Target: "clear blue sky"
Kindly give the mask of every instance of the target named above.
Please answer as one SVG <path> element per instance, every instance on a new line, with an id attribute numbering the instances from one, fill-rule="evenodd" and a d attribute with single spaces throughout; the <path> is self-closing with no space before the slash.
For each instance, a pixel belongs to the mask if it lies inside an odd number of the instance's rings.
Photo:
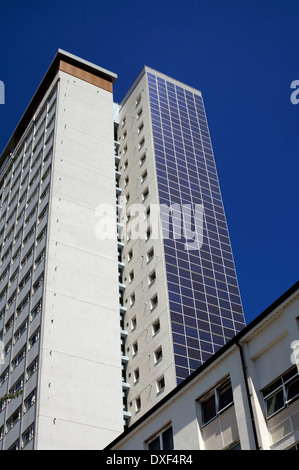
<path id="1" fill-rule="evenodd" d="M 0 0 L 1 27 L 0 32 L 0 78 L 6 85 L 6 104 L 0 106 L 0 153 L 5 146 L 59 47 L 118 74 L 114 98 L 118 102 L 145 64 L 202 91 L 205 103 L 238 275 L 247 324 L 298 280 L 298 140 L 299 106 L 291 103 L 291 81 L 299 79 L 299 2 L 294 0 L 131 0 L 123 1 L 79 0 L 50 1 Z"/>

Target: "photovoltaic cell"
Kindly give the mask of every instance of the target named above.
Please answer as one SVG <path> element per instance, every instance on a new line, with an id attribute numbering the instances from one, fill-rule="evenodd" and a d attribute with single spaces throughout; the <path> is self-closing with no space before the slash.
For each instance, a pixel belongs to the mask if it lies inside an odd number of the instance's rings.
<path id="1" fill-rule="evenodd" d="M 183 236 L 179 239 L 168 238 L 164 239 L 165 258 L 177 379 L 178 384 L 213 354 L 245 325 L 231 247 L 207 122 L 203 101 L 201 95 L 147 71 L 149 94 L 160 203 L 169 207 L 173 204 L 188 205 L 194 208 L 196 204 L 202 204 L 204 208 L 203 243 L 199 250 L 186 250 L 187 238 Z M 184 234 L 191 237 L 194 224 L 194 219 L 189 231 Z M 181 222 L 170 217 L 173 227 Z"/>

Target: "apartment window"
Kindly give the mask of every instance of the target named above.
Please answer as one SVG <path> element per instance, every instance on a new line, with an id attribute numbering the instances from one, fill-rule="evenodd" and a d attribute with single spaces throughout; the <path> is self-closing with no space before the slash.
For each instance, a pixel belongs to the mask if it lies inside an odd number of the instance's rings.
<path id="1" fill-rule="evenodd" d="M 148 174 L 146 169 L 142 174 L 141 176 L 141 180 L 142 184 L 146 179 Z"/>
<path id="2" fill-rule="evenodd" d="M 130 250 L 127 255 L 128 259 L 128 263 L 129 262 L 133 259 L 133 250 Z"/>
<path id="3" fill-rule="evenodd" d="M 126 205 L 129 201 L 130 199 L 130 195 L 128 192 L 125 197 L 126 199 Z"/>
<path id="4" fill-rule="evenodd" d="M 296 399 L 298 398 L 299 394 L 299 378 L 298 373 L 296 365 L 269 385 L 263 390 L 263 394 L 265 405 L 266 413 L 266 417 L 269 418 L 273 415 L 287 406 Z"/>
<path id="5" fill-rule="evenodd" d="M 164 376 L 163 376 L 159 378 L 156 383 L 157 389 L 157 393 L 158 393 L 162 392 L 165 388 L 165 380 Z"/>
<path id="6" fill-rule="evenodd" d="M 136 368 L 134 371 L 134 383 L 138 382 L 140 376 L 139 372 L 139 368 Z"/>
<path id="7" fill-rule="evenodd" d="M 154 351 L 154 358 L 155 364 L 161 361 L 163 356 L 162 351 L 162 346 L 158 346 L 160 347 L 158 348 Z"/>
<path id="8" fill-rule="evenodd" d="M 137 112 L 137 120 L 140 119 L 141 116 L 143 112 L 143 110 L 141 107 Z"/>
<path id="9" fill-rule="evenodd" d="M 25 398 L 24 405 L 24 413 L 26 413 L 35 402 L 36 394 L 34 389 L 26 399 Z"/>
<path id="10" fill-rule="evenodd" d="M 146 160 L 146 153 L 145 153 L 140 157 L 139 162 L 141 167 L 145 162 Z"/>
<path id="11" fill-rule="evenodd" d="M 147 253 L 147 262 L 151 261 L 153 259 L 154 255 L 154 248 L 152 247 Z"/>
<path id="12" fill-rule="evenodd" d="M 126 118 L 125 116 L 122 120 L 122 127 L 124 127 L 126 123 Z"/>
<path id="13" fill-rule="evenodd" d="M 142 196 L 142 200 L 145 201 L 149 194 L 149 190 L 148 187 L 143 191 Z"/>
<path id="14" fill-rule="evenodd" d="M 231 384 L 230 380 L 226 380 L 226 381 L 219 385 L 200 400 L 201 405 L 202 417 L 202 425 L 206 424 L 212 420 L 220 415 L 226 409 L 233 404 L 233 397 Z"/>
<path id="15" fill-rule="evenodd" d="M 28 350 L 30 350 L 39 339 L 39 327 L 35 332 L 30 338 L 29 341 Z"/>
<path id="16" fill-rule="evenodd" d="M 141 93 L 136 99 L 135 103 L 136 107 L 138 107 L 141 101 Z"/>
<path id="17" fill-rule="evenodd" d="M 3 385 L 8 378 L 9 372 L 9 367 L 7 367 L 1 375 L 0 378 L 0 388 Z"/>
<path id="18" fill-rule="evenodd" d="M 135 293 L 133 293 L 131 294 L 129 300 L 130 298 L 130 306 L 133 306 L 135 302 Z"/>
<path id="19" fill-rule="evenodd" d="M 8 432 L 16 423 L 20 418 L 21 416 L 21 407 L 19 407 L 8 419 L 6 423 L 6 432 Z"/>
<path id="20" fill-rule="evenodd" d="M 149 205 L 146 209 L 145 216 L 145 220 L 149 218 L 150 214 L 150 207 Z"/>
<path id="21" fill-rule="evenodd" d="M 142 131 L 144 127 L 144 123 L 142 122 L 138 127 L 138 133 L 139 135 Z"/>
<path id="22" fill-rule="evenodd" d="M 19 365 L 21 361 L 25 358 L 26 352 L 25 345 L 17 354 L 13 359 L 11 365 L 11 369 L 12 371 Z"/>
<path id="23" fill-rule="evenodd" d="M 145 142 L 145 138 L 143 137 L 139 142 L 139 147 L 138 145 L 139 149 L 139 150 L 144 146 Z"/>
<path id="24" fill-rule="evenodd" d="M 126 170 L 128 166 L 128 160 L 126 160 L 123 165 L 123 169 Z"/>
<path id="25" fill-rule="evenodd" d="M 151 235 L 151 227 L 148 227 L 146 232 L 145 237 L 146 241 L 150 239 Z"/>
<path id="26" fill-rule="evenodd" d="M 32 424 L 22 435 L 22 448 L 24 447 L 33 439 L 34 435 L 34 424 Z"/>
<path id="27" fill-rule="evenodd" d="M 125 155 L 126 154 L 128 149 L 127 145 L 125 145 L 125 147 L 123 149 L 123 155 Z"/>
<path id="28" fill-rule="evenodd" d="M 136 398 L 135 401 L 135 411 L 138 412 L 141 408 L 141 398 L 140 396 Z"/>
<path id="29" fill-rule="evenodd" d="M 148 277 L 149 285 L 152 285 L 156 279 L 156 274 L 155 270 L 153 271 L 152 271 Z"/>
<path id="30" fill-rule="evenodd" d="M 129 274 L 129 283 L 131 283 L 134 279 L 134 270 L 132 270 Z"/>
<path id="31" fill-rule="evenodd" d="M 137 325 L 137 320 L 135 315 L 131 320 L 131 331 L 135 330 Z"/>
<path id="32" fill-rule="evenodd" d="M 150 307 L 152 311 L 158 304 L 158 296 L 156 293 L 155 296 L 152 297 L 150 301 Z"/>
<path id="33" fill-rule="evenodd" d="M 160 330 L 160 321 L 158 318 L 152 325 L 152 332 L 153 336 L 157 334 Z"/>
<path id="34" fill-rule="evenodd" d="M 129 182 L 129 177 L 127 176 L 125 179 L 124 184 L 125 188 L 128 184 Z"/>
<path id="35" fill-rule="evenodd" d="M 38 367 L 38 361 L 36 357 L 33 362 L 27 367 L 26 372 L 26 381 L 28 381 L 37 369 Z"/>
<path id="36" fill-rule="evenodd" d="M 137 342 L 133 343 L 132 348 L 132 352 L 134 357 L 137 353 L 138 351 L 138 342 L 136 341 Z"/>
<path id="37" fill-rule="evenodd" d="M 147 445 L 147 449 L 152 451 L 159 450 L 172 450 L 174 449 L 173 440 L 173 432 L 172 427 L 173 426 L 169 425 L 153 436 L 146 442 Z"/>

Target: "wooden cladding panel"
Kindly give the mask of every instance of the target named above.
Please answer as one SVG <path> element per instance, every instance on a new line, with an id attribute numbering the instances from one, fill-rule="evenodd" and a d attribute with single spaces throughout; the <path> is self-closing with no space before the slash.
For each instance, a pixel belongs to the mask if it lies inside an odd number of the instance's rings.
<path id="1" fill-rule="evenodd" d="M 59 70 L 60 70 L 73 76 L 80 79 L 112 93 L 113 91 L 113 86 L 112 82 L 103 77 L 98 76 L 70 64 L 60 59 L 59 66 Z"/>

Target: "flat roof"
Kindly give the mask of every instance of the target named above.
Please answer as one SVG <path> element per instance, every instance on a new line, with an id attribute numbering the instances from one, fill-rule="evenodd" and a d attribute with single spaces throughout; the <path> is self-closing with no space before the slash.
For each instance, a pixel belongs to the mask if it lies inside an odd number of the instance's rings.
<path id="1" fill-rule="evenodd" d="M 113 84 L 117 78 L 116 74 L 61 49 L 58 49 L 56 54 L 29 104 L 1 154 L 0 159 L 0 167 L 5 160 L 14 150 L 16 146 L 34 115 L 46 92 L 57 74 L 60 61 L 64 61 L 68 64 L 79 68 L 94 75 L 105 79 Z"/>

